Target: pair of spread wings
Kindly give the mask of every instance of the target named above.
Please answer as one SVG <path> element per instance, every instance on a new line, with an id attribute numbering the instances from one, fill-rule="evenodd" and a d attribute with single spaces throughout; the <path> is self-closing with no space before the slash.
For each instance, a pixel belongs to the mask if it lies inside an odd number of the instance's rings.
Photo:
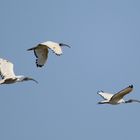
<path id="1" fill-rule="evenodd" d="M 40 44 L 35 47 L 28 49 L 28 51 L 33 50 L 34 50 L 34 53 L 37 59 L 36 58 L 36 63 L 37 67 L 41 67 L 46 63 L 48 56 L 48 54 L 49 50 L 47 49 L 51 49 L 55 54 L 59 56 L 60 55 L 62 54 L 62 50 L 60 46 L 58 45 L 60 44 L 53 44 L 52 46 L 48 46 L 44 44 Z"/>
<path id="2" fill-rule="evenodd" d="M 111 101 L 116 101 L 117 102 L 122 99 L 125 95 L 130 93 L 133 89 L 133 85 L 131 85 L 129 86 L 115 94 L 112 94 L 106 93 L 102 91 L 98 92 L 98 93 L 103 99 Z M 135 101 L 136 102 L 140 102 L 140 101 L 132 99 L 131 99 L 127 101 L 128 103 L 131 102 Z"/>
<path id="3" fill-rule="evenodd" d="M 0 58 L 0 74 L 2 78 L 3 79 L 8 78 L 15 77 L 15 74 L 13 68 L 14 67 L 12 63 L 4 59 Z"/>

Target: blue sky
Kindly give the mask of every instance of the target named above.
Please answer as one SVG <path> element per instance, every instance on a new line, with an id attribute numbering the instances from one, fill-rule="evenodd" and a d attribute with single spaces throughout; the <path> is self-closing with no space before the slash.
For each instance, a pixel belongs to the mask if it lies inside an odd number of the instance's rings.
<path id="1" fill-rule="evenodd" d="M 0 139 L 3 140 L 52 140 L 91 140 L 95 139 L 99 140 L 103 139 L 114 140 L 130 140 L 139 138 L 139 131 L 140 105 L 135 103 L 131 104 L 124 104 L 116 106 L 106 105 L 96 105 L 101 99 L 97 94 L 97 90 L 103 90 L 109 92 L 115 93 L 131 84 L 135 85 L 132 94 L 128 95 L 125 99 L 133 98 L 140 99 L 140 78 L 139 74 L 140 70 L 140 38 L 140 1 L 136 0 L 84 0 L 80 1 L 70 0 L 72 1 L 61 0 L 57 1 L 53 0 L 23 0 L 14 0 L 10 1 L 6 0 L 1 0 L 0 9 L 0 36 L 1 38 L 0 57 L 10 60 L 15 64 L 15 72 L 20 75 L 32 76 L 39 81 L 39 85 L 32 82 L 27 82 L 8 85 L 2 85 L 0 88 Z M 33 52 L 26 52 L 27 49 L 33 47 L 39 43 L 49 40 L 66 43 L 70 45 L 72 49 L 66 48 L 63 49 L 64 54 L 59 57 L 50 52 L 47 64 L 42 68 L 36 68 L 35 63 L 35 57 Z"/>

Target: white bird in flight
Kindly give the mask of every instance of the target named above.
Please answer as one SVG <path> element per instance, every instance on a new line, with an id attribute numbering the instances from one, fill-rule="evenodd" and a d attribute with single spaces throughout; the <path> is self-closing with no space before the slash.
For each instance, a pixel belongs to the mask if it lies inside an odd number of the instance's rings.
<path id="1" fill-rule="evenodd" d="M 51 41 L 46 41 L 48 42 L 44 42 L 39 44 L 35 47 L 29 49 L 26 51 L 34 50 L 34 53 L 37 59 L 36 60 L 36 65 L 37 67 L 41 67 L 44 66 L 45 62 L 46 63 L 48 56 L 48 54 L 49 50 L 47 49 L 51 49 L 56 55 L 60 56 L 62 53 L 62 48 L 60 47 L 65 46 L 66 46 L 70 48 L 70 46 L 66 44 L 53 42 Z"/>
<path id="2" fill-rule="evenodd" d="M 136 102 L 140 103 L 140 101 L 139 100 L 131 99 L 130 99 L 126 101 L 122 98 L 125 96 L 125 95 L 130 93 L 133 89 L 133 85 L 131 85 L 129 86 L 115 94 L 112 94 L 101 91 L 98 91 L 97 94 L 98 94 L 104 99 L 106 99 L 97 103 L 100 104 L 109 104 L 116 105 L 122 103 L 129 103 Z"/>
<path id="3" fill-rule="evenodd" d="M 16 76 L 13 69 L 14 65 L 13 67 L 13 63 L 12 63 L 7 60 L 0 58 L 0 73 L 2 80 L 0 80 L 0 84 L 10 84 L 18 82 L 26 81 L 31 80 L 37 83 L 38 83 L 36 80 L 30 77 L 26 77 L 22 75 Z"/>

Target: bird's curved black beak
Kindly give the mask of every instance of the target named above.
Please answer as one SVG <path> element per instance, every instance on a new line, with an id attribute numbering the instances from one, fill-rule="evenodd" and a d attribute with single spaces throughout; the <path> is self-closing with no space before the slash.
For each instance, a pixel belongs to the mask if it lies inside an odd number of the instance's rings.
<path id="1" fill-rule="evenodd" d="M 23 79 L 26 81 L 31 80 L 38 84 L 38 81 L 30 77 L 27 77 Z"/>
<path id="2" fill-rule="evenodd" d="M 38 81 L 32 78 L 29 80 L 31 80 L 38 84 Z"/>
<path id="3" fill-rule="evenodd" d="M 71 48 L 69 45 L 63 43 L 59 43 L 60 46 L 65 46 Z"/>

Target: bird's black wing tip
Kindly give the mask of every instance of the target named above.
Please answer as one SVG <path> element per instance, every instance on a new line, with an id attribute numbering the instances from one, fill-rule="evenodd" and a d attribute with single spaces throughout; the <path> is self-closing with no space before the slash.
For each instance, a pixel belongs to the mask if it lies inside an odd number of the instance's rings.
<path id="1" fill-rule="evenodd" d="M 101 90 L 96 92 L 98 93 L 97 94 L 99 94 L 101 91 L 102 93 L 105 92 Z"/>
<path id="2" fill-rule="evenodd" d="M 40 65 L 36 63 L 36 66 L 41 68 L 42 67 L 45 65 Z"/>

